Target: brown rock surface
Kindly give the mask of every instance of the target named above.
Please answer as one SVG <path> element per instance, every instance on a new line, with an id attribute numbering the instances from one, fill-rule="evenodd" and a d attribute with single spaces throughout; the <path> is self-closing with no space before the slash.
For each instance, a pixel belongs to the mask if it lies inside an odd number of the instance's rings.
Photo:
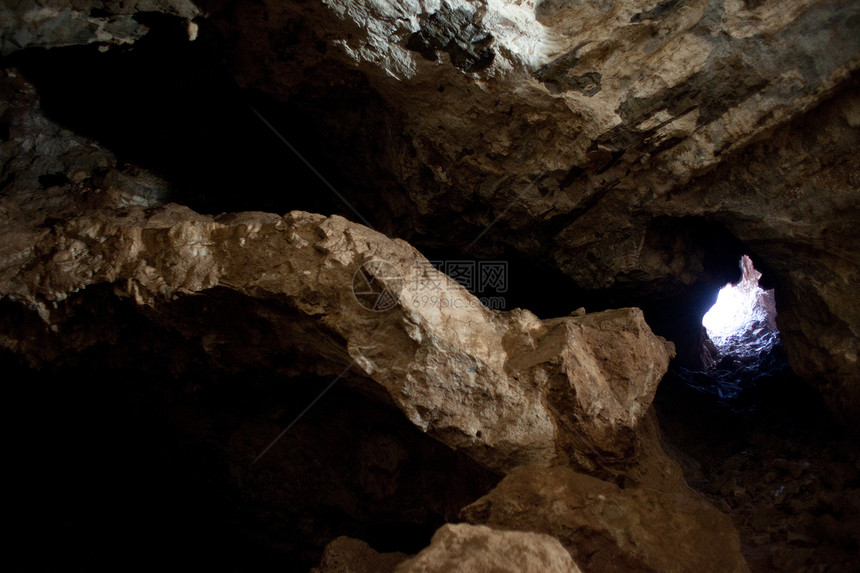
<path id="1" fill-rule="evenodd" d="M 525 464 L 571 464 L 618 479 L 655 481 L 672 492 L 682 485 L 676 476 L 661 476 L 659 448 L 642 427 L 657 385 L 673 352 L 670 344 L 652 334 L 638 309 L 622 309 L 543 320 L 522 309 L 503 313 L 488 310 L 459 285 L 437 271 L 411 246 L 341 218 L 295 212 L 282 217 L 267 213 L 200 214 L 180 205 L 159 203 L 160 182 L 144 173 L 133 176 L 112 168 L 114 157 L 93 145 L 81 156 L 87 142 L 56 128 L 25 108 L 18 111 L 23 131 L 11 143 L 7 194 L 0 199 L 0 230 L 6 238 L 0 266 L 0 286 L 17 319 L 3 323 L 2 346 L 36 366 L 74 364 L 79 353 L 121 339 L 113 308 L 119 306 L 201 353 L 216 370 L 237 373 L 261 368 L 292 376 L 309 373 L 336 378 L 352 367 L 348 382 L 377 398 L 395 403 L 418 428 L 500 472 Z M 487 555 L 473 557 L 485 565 L 501 560 L 527 570 L 577 570 L 555 540 L 526 533 L 508 534 L 464 525 L 448 527 L 410 567 L 450 567 L 446 563 L 479 541 L 490 543 Z M 78 166 L 71 179 L 33 193 L 33 173 L 15 163 L 24 159 L 27 141 L 47 132 L 60 148 L 58 159 Z M 358 541 L 343 541 L 330 547 L 322 567 L 375 560 L 379 556 Z M 244 455 L 264 438 L 265 429 L 247 426 L 227 444 L 231 454 Z M 386 472 L 397 472 L 382 444 L 362 460 L 379 465 Z M 268 483 L 284 468 L 279 460 L 267 465 L 264 474 L 244 477 L 247 484 Z M 373 492 L 384 486 L 368 466 L 358 477 Z M 91 177 L 94 168 L 109 169 L 108 176 Z M 28 155 L 47 158 L 48 152 L 36 147 Z M 174 374 L 181 377 L 185 366 L 177 362 Z M 634 498 L 629 507 L 649 502 Z"/>
<path id="2" fill-rule="evenodd" d="M 71 197 L 54 188 L 56 203 L 48 210 L 13 193 L 0 200 L 0 231 L 8 238 L 0 265 L 0 289 L 6 299 L 17 302 L 42 319 L 23 331 L 6 324 L 1 345 L 36 364 L 59 359 L 66 353 L 98 343 L 107 333 L 68 329 L 80 300 L 96 285 L 110 285 L 116 298 L 132 300 L 149 319 L 200 344 L 216 366 L 230 370 L 266 364 L 291 375 L 310 370 L 320 375 L 339 375 L 350 368 L 381 385 L 412 422 L 431 435 L 498 471 L 524 464 L 547 464 L 573 455 L 583 436 L 588 449 L 617 453 L 629 447 L 629 434 L 644 414 L 672 354 L 672 346 L 650 332 L 637 308 L 542 321 L 524 309 L 502 314 L 485 309 L 471 294 L 434 268 L 410 246 L 343 219 L 297 212 L 282 217 L 258 212 L 208 217 L 177 205 L 149 208 L 134 202 L 129 194 L 112 186 L 92 192 L 105 198 L 96 209 L 76 209 Z M 246 299 L 255 330 L 220 319 L 225 307 Z M 390 295 L 390 308 L 372 310 L 354 287 L 356 280 L 374 283 L 374 303 Z M 283 355 L 297 356 L 296 361 L 283 363 Z"/>
<path id="3" fill-rule="evenodd" d="M 644 487 L 620 488 L 615 485 L 564 467 L 548 468 L 521 467 L 513 471 L 489 494 L 463 510 L 462 515 L 469 523 L 482 523 L 497 528 L 542 532 L 558 538 L 584 571 L 602 572 L 651 571 L 667 572 L 706 571 L 736 572 L 749 571 L 740 551 L 740 540 L 730 520 L 690 490 L 661 491 Z"/>
<path id="4" fill-rule="evenodd" d="M 665 297 L 715 280 L 707 252 L 716 236 L 728 230 L 783 289 L 779 312 L 792 366 L 823 392 L 845 423 L 853 424 L 860 409 L 857 392 L 859 319 L 851 290 L 860 269 L 853 231 L 860 202 L 856 172 L 857 120 L 858 4 L 844 1 L 731 1 L 582 3 L 565 1 L 409 3 L 333 1 L 322 4 L 204 2 L 215 25 L 238 43 L 232 71 L 241 85 L 261 90 L 318 119 L 314 126 L 325 139 L 363 142 L 334 152 L 351 156 L 342 171 L 350 181 L 371 181 L 388 209 L 366 203 L 381 225 L 407 240 L 472 247 L 481 234 L 480 252 L 497 253 L 509 247 L 552 264 L 585 288 L 622 290 L 640 307 L 652 296 Z M 380 122 L 331 122 L 319 93 L 333 88 L 364 96 L 349 103 Z"/>
<path id="5" fill-rule="evenodd" d="M 540 533 L 516 531 L 502 531 L 479 525 L 459 524 L 446 524 L 436 532 L 429 547 L 397 567 L 396 573 L 577 573 L 581 572 L 557 539 Z"/>
<path id="6" fill-rule="evenodd" d="M 355 431 L 343 460 L 313 451 L 321 434 L 329 445 L 361 424 L 361 414 L 395 406 L 415 427 L 495 471 L 511 475 L 462 515 L 495 528 L 547 533 L 559 539 L 584 570 L 745 571 L 736 534 L 726 518 L 687 490 L 678 465 L 663 452 L 650 404 L 674 350 L 652 331 L 654 315 L 681 323 L 672 339 L 699 354 L 701 305 L 710 287 L 727 280 L 714 257 L 724 239 L 753 258 L 775 287 L 781 333 L 791 367 L 813 385 L 845 425 L 855 426 L 860 407 L 860 306 L 856 292 L 860 269 L 856 238 L 860 212 L 858 84 L 860 5 L 846 0 L 589 2 L 516 0 L 235 2 L 230 0 L 96 2 L 9 2 L 0 7 L 0 51 L 30 71 L 61 102 L 77 83 L 96 83 L 90 93 L 114 94 L 114 74 L 135 53 L 149 71 L 131 91 L 162 80 L 169 88 L 156 118 L 173 105 L 171 130 L 148 141 L 136 123 L 106 114 L 122 138 L 86 139 L 43 117 L 33 87 L 8 67 L 0 82 L 0 359 L 19 365 L 13 386 L 99 371 L 121 379 L 145 357 L 158 357 L 157 375 L 136 379 L 182 428 L 213 459 L 200 465 L 257 505 L 272 531 L 283 531 L 295 502 L 326 524 L 292 523 L 303 562 L 317 562 L 320 548 L 357 520 L 386 522 L 388 538 L 401 522 L 439 525 L 494 476 L 421 435 L 389 439 L 397 421 Z M 815 439 L 781 430 L 803 412 L 774 422 L 773 445 L 747 447 L 751 430 L 744 426 L 724 456 L 707 452 L 720 441 L 719 415 L 708 440 L 688 448 L 712 466 L 695 483 L 739 523 L 750 563 L 762 571 L 849 565 L 857 543 L 857 459 L 849 440 L 817 465 L 814 454 L 837 430 Z M 193 131 L 226 118 L 205 92 L 179 100 L 154 55 L 172 60 L 181 79 L 212 73 L 185 60 L 187 45 L 202 46 L 195 57 L 226 63 L 245 100 L 254 101 L 341 189 L 384 233 L 280 199 L 251 206 L 289 215 L 187 207 L 175 182 L 106 149 L 125 138 L 153 148 L 168 139 L 198 146 Z M 549 266 L 583 289 L 600 290 L 615 310 L 542 320 L 525 309 L 496 313 L 435 269 L 416 247 L 443 245 L 479 257 L 519 257 Z M 342 378 L 358 410 L 328 426 L 329 406 L 283 439 L 289 453 L 248 470 L 243 465 L 291 420 L 278 403 L 247 421 L 225 397 L 206 403 L 224 379 L 243 388 L 253 371 L 292 385 L 308 380 L 309 401 Z M 479 539 L 492 547 L 480 562 L 554 559 L 557 543 L 526 533 L 447 525 L 415 562 L 443 568 Z M 326 565 L 344 567 L 343 561 L 394 564 L 360 542 L 343 538 L 331 545 Z M 81 61 L 94 67 L 57 88 L 44 79 Z M 41 434 L 49 441 L 64 428 L 64 407 L 56 407 Z M 255 187 L 238 166 L 229 202 Z M 399 508 L 373 506 L 406 500 L 413 479 L 429 491 Z M 314 472 L 334 494 L 329 506 L 312 487 Z M 447 463 L 418 480 L 416 468 L 438 458 Z M 451 470 L 479 477 L 457 490 Z M 205 197 L 216 174 L 194 188 L 188 197 Z M 184 399 L 198 410 L 186 421 Z M 205 386 L 206 400 L 187 398 Z M 437 505 L 433 491 L 450 492 Z"/>
<path id="7" fill-rule="evenodd" d="M 229 63 L 239 84 L 269 93 L 309 120 L 314 132 L 340 161 L 330 161 L 330 170 L 370 192 L 351 198 L 389 234 L 419 242 L 467 245 L 491 223 L 479 246 L 482 253 L 497 253 L 507 246 L 552 265 L 585 288 L 622 290 L 634 306 L 710 282 L 715 271 L 708 266 L 709 225 L 740 239 L 780 288 L 780 320 L 791 366 L 821 390 L 842 420 L 851 423 L 860 407 L 857 391 L 858 313 L 851 288 L 859 276 L 854 230 L 858 203 L 856 154 L 857 138 L 857 3 L 841 1 L 647 3 L 497 2 L 410 3 L 406 2 L 248 3 L 208 0 L 196 6 L 181 2 L 50 2 L 38 18 L 28 2 L 10 4 L 8 24 L 28 37 L 6 33 L 4 47 L 101 42 L 105 47 L 119 41 L 104 30 L 137 12 L 155 11 L 187 19 L 204 12 L 232 49 Z M 50 11 L 77 16 L 42 31 Z"/>
<path id="8" fill-rule="evenodd" d="M 98 284 L 110 288 L 116 301 L 131 300 L 148 319 L 198 344 L 216 366 L 231 371 L 268 364 L 277 371 L 336 376 L 349 370 L 377 382 L 413 423 L 431 435 L 498 471 L 525 464 L 541 464 L 598 451 L 616 455 L 630 449 L 631 432 L 645 413 L 673 352 L 670 344 L 652 334 L 638 308 L 542 321 L 524 309 L 502 314 L 486 309 L 473 295 L 433 267 L 413 247 L 341 218 L 294 212 L 283 217 L 259 212 L 206 216 L 179 205 L 158 203 L 162 183 L 142 172 L 133 176 L 111 168 L 116 161 L 110 154 L 44 120 L 31 99 L 13 110 L 19 120 L 11 140 L 3 144 L 8 152 L 6 193 L 0 200 L 0 232 L 6 238 L 0 256 L 0 294 L 31 313 L 32 323 L 3 325 L 2 346 L 26 358 L 34 365 L 55 361 L 111 338 L 109 330 L 74 320 Z M 34 188 L 45 180 L 30 168 L 40 161 L 58 164 L 71 174 L 34 196 Z M 248 304 L 248 316 L 239 324 L 226 308 Z M 28 88 L 20 80 L 10 79 L 6 86 Z"/>
<path id="9" fill-rule="evenodd" d="M 312 570 L 311 573 L 393 573 L 398 564 L 407 559 L 408 555 L 401 553 L 379 553 L 372 549 L 369 545 L 362 541 L 340 536 L 327 545 L 319 567 Z"/>

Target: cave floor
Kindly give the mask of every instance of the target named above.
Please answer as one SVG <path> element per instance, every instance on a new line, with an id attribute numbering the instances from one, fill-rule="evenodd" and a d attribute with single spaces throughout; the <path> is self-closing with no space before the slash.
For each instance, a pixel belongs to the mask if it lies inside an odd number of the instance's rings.
<path id="1" fill-rule="evenodd" d="M 719 400 L 689 385 L 681 377 L 669 372 L 655 402 L 667 446 L 682 463 L 688 483 L 731 517 L 739 531 L 745 556 L 752 572 L 856 572 L 860 563 L 860 459 L 857 454 L 857 443 L 832 422 L 817 397 L 800 382 L 790 376 L 770 378 L 731 400 Z"/>

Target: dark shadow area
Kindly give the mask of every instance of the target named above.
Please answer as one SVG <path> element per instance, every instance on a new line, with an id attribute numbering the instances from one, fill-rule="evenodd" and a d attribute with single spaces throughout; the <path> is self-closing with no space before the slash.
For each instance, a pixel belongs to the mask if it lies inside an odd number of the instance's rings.
<path id="1" fill-rule="evenodd" d="M 477 248 L 474 253 L 452 247 L 426 246 L 417 240 L 415 245 L 428 260 L 441 271 L 446 272 L 446 264 L 450 267 L 446 273 L 459 282 L 475 296 L 489 303 L 498 303 L 499 307 L 486 304 L 495 310 L 527 309 L 543 319 L 564 316 L 584 306 L 589 313 L 614 308 L 615 297 L 612 292 L 587 290 L 580 287 L 569 277 L 546 263 L 510 249 L 497 256 L 484 254 Z M 499 283 L 494 276 L 481 277 L 481 269 L 483 265 L 500 268 L 505 278 Z"/>
<path id="2" fill-rule="evenodd" d="M 442 523 L 455 520 L 460 509 L 493 488 L 499 477 L 422 433 L 397 410 L 355 389 L 355 380 L 340 380 L 253 466 L 252 462 L 330 383 L 331 377 L 277 375 L 265 367 L 228 372 L 211 366 L 195 341 L 155 326 L 126 303 L 111 301 L 108 288 L 86 293 L 63 326 L 63 336 L 93 341 L 93 328 L 101 332 L 96 345 L 62 353 L 41 370 L 30 369 L 9 352 L 0 353 L 0 363 L 8 389 L 3 414 L 12 431 L 7 460 L 9 482 L 5 515 L 12 528 L 10 563 L 23 564 L 19 571 L 84 571 L 176 569 L 220 571 L 307 571 L 318 564 L 324 546 L 340 534 L 362 539 L 380 551 L 418 552 Z M 39 334 L 39 318 L 7 302 L 0 309 L 10 320 L 3 326 L 34 333 L 31 339 L 47 350 L 53 348 L 50 333 Z"/>
<path id="3" fill-rule="evenodd" d="M 740 534 L 745 556 L 753 572 L 806 571 L 848 572 L 856 570 L 856 557 L 860 544 L 860 453 L 854 440 L 837 425 L 818 394 L 804 381 L 792 375 L 781 356 L 771 356 L 756 369 L 732 372 L 730 384 L 706 373 L 674 368 L 662 380 L 654 403 L 666 443 L 684 469 L 687 482 L 732 518 Z"/>
<path id="4" fill-rule="evenodd" d="M 777 344 L 771 351 L 755 360 L 742 364 L 732 364 L 728 360 L 710 369 L 688 369 L 673 362 L 659 387 L 655 403 L 660 411 L 672 416 L 686 417 L 691 421 L 696 420 L 695 427 L 715 426 L 717 432 L 729 432 L 742 431 L 748 422 L 757 423 L 763 415 L 772 423 L 782 418 L 791 420 L 796 410 L 809 406 L 810 395 L 818 396 L 808 385 L 792 373 L 781 345 Z M 813 404 L 823 407 L 818 397 Z"/>
<path id="5" fill-rule="evenodd" d="M 319 151 L 322 144 L 314 121 L 298 103 L 275 105 L 270 99 L 239 88 L 222 63 L 227 59 L 216 29 L 203 20 L 197 41 L 189 42 L 184 20 L 156 13 L 142 13 L 136 16 L 150 31 L 132 46 L 114 46 L 102 54 L 96 45 L 19 51 L 6 58 L 2 65 L 15 67 L 36 86 L 45 114 L 55 122 L 112 150 L 119 159 L 149 169 L 168 181 L 173 194 L 167 199 L 187 205 L 200 212 L 216 214 L 224 211 L 262 210 L 281 214 L 295 209 L 328 214 L 340 214 L 352 220 L 361 221 L 273 131 L 251 110 L 253 105 L 312 165 L 334 184 L 339 183 L 330 164 L 322 160 Z M 364 208 L 363 217 L 372 218 L 375 212 Z"/>
<path id="6" fill-rule="evenodd" d="M 699 324 L 699 335 L 691 338 L 700 352 L 686 363 L 677 358 L 660 384 L 654 402 L 666 444 L 683 466 L 687 482 L 732 518 L 740 534 L 745 556 L 753 571 L 812 571 L 845 572 L 854 570 L 860 540 L 860 452 L 854 442 L 834 420 L 818 393 L 806 382 L 793 374 L 775 327 L 766 325 L 764 315 L 756 315 L 723 346 L 715 347 L 703 330 L 700 311 L 690 317 Z"/>

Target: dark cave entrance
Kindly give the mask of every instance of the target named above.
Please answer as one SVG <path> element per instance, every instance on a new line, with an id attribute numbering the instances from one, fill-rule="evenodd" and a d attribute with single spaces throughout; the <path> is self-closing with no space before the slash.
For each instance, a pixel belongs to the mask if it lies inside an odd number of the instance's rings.
<path id="1" fill-rule="evenodd" d="M 733 273 L 723 267 L 712 272 L 710 280 L 682 294 L 651 305 L 644 303 L 646 316 L 654 331 L 675 343 L 677 354 L 657 391 L 655 406 L 664 421 L 702 429 L 708 425 L 708 432 L 742 432 L 762 422 L 791 424 L 800 420 L 799 412 L 812 402 L 823 409 L 820 398 L 805 381 L 798 378 L 791 370 L 776 322 L 778 289 L 766 271 L 759 272 L 739 241 L 735 248 L 744 254 L 736 255 Z M 731 279 L 718 286 L 713 283 L 728 275 Z"/>
<path id="2" fill-rule="evenodd" d="M 856 487 L 860 486 L 855 441 L 836 423 L 818 392 L 792 372 L 774 320 L 780 285 L 769 284 L 763 290 L 756 287 L 757 278 L 751 264 L 743 270 L 746 276 L 725 286 L 722 297 L 712 285 L 706 306 L 687 314 L 691 336 L 678 347 L 694 351 L 675 359 L 658 387 L 654 403 L 665 447 L 681 465 L 687 483 L 732 519 L 740 534 L 745 558 L 753 571 L 809 571 L 811 564 L 822 564 L 822 571 L 849 571 L 854 566 L 828 565 L 856 563 L 856 511 L 836 500 L 851 499 Z M 721 328 L 706 318 L 708 329 L 700 320 L 719 300 L 731 302 L 725 314 L 734 319 Z M 745 300 L 731 300 L 736 295 Z"/>

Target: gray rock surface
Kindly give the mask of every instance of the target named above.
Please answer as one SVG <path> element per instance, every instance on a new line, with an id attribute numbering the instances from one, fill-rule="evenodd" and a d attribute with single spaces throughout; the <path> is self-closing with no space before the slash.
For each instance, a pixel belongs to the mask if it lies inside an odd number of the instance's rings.
<path id="1" fill-rule="evenodd" d="M 0 55 L 5 56 L 22 49 L 38 47 L 46 48 L 97 43 L 106 46 L 133 43 L 146 33 L 146 27 L 134 18 L 135 14 L 146 12 L 157 12 L 176 16 L 191 20 L 201 13 L 191 0 L 106 0 L 93 2 L 61 0 L 34 1 L 30 0 L 13 0 L 0 6 Z"/>

